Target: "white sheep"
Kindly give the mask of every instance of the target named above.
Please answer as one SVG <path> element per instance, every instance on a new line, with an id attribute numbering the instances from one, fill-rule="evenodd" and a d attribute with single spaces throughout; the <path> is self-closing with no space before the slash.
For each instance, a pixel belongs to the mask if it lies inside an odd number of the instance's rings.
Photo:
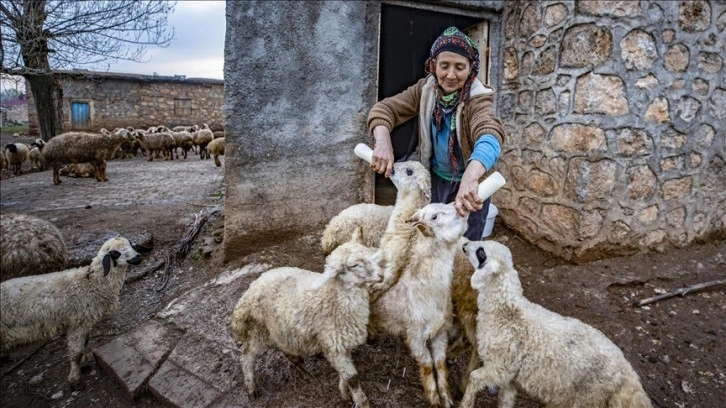
<path id="1" fill-rule="evenodd" d="M 20 175 L 21 173 L 23 163 L 28 160 L 30 148 L 26 144 L 22 143 L 10 143 L 5 145 L 5 157 L 9 168 L 12 173 L 16 175 Z"/>
<path id="2" fill-rule="evenodd" d="M 327 255 L 339 245 L 345 242 L 351 230 L 357 227 L 362 227 L 363 231 L 363 243 L 368 246 L 378 247 L 383 234 L 394 209 L 394 205 L 383 205 L 368 203 L 358 203 L 350 206 L 344 209 L 332 218 L 327 224 L 323 232 L 321 239 L 321 246 L 323 254 Z M 419 208 L 423 207 L 429 201 L 425 201 Z"/>
<path id="3" fill-rule="evenodd" d="M 460 407 L 467 408 L 473 407 L 477 391 L 485 387 L 499 387 L 499 407 L 513 407 L 518 388 L 548 407 L 598 408 L 613 407 L 646 408 L 652 405 L 643 389 L 638 376 L 619 348 L 597 329 L 576 319 L 562 316 L 528 300 L 524 296 L 518 274 L 513 265 L 511 253 L 506 246 L 494 241 L 471 241 L 464 244 L 463 249 L 476 270 L 471 279 L 471 286 L 478 291 L 477 335 L 479 352 L 483 365 L 472 372 Z"/>
<path id="4" fill-rule="evenodd" d="M 381 330 L 403 339 L 419 366 L 421 379 L 426 398 L 432 405 L 449 407 L 453 404 L 448 384 L 446 358 L 448 335 L 452 320 L 451 285 L 454 254 L 459 248 L 457 244 L 468 227 L 467 218 L 458 215 L 453 204 L 431 203 L 415 212 L 408 222 L 419 231 L 412 240 L 410 252 L 397 261 L 386 257 L 386 262 L 403 263 L 403 269 L 393 285 L 380 296 L 371 307 L 371 327 L 374 332 Z M 381 250 L 386 252 L 385 234 L 381 241 Z"/>
<path id="5" fill-rule="evenodd" d="M 206 149 L 207 145 L 213 140 L 214 140 L 214 136 L 213 132 L 206 123 L 200 128 L 196 125 L 193 126 L 194 132 L 194 141 L 195 145 L 199 147 L 200 159 L 209 159 L 210 156 Z"/>
<path id="6" fill-rule="evenodd" d="M 0 218 L 0 276 L 0 281 L 33 274 L 41 274 L 59 270 L 66 267 L 68 256 L 67 248 L 61 233 L 58 228 L 48 221 L 31 215 L 16 213 L 1 213 Z"/>
<path id="7" fill-rule="evenodd" d="M 292 267 L 277 268 L 265 272 L 250 285 L 235 307 L 231 321 L 231 332 L 241 343 L 241 361 L 247 393 L 253 398 L 256 394 L 254 368 L 256 357 L 272 345 L 289 357 L 296 357 L 322 353 L 339 374 L 339 391 L 344 399 L 351 400 L 361 408 L 369 407 L 369 402 L 361 388 L 351 354 L 353 349 L 365 343 L 369 316 L 369 292 L 373 284 L 382 280 L 380 251 L 363 246 L 355 240 L 340 246 L 326 258 L 323 274 Z"/>
<path id="8" fill-rule="evenodd" d="M 41 275 L 27 276 L 8 280 L 0 284 L 0 351 L 4 352 L 16 346 L 41 341 L 47 341 L 66 333 L 70 360 L 70 370 L 68 381 L 72 389 L 79 389 L 80 369 L 86 358 L 85 348 L 92 328 L 98 322 L 111 316 L 118 307 L 119 293 L 124 282 L 127 266 L 140 264 L 142 258 L 137 251 L 143 249 L 133 246 L 125 237 L 115 237 L 105 242 L 90 265 Z"/>
<path id="9" fill-rule="evenodd" d="M 42 150 L 44 146 L 45 142 L 41 139 L 36 139 L 30 146 L 29 157 L 31 169 L 36 168 L 39 170 L 45 170 L 45 162 L 42 154 Z"/>
<path id="10" fill-rule="evenodd" d="M 189 151 L 193 149 L 194 145 L 194 141 L 192 133 L 187 130 L 175 130 L 171 133 L 175 141 L 175 153 L 177 148 L 181 148 L 184 159 L 187 159 Z M 177 160 L 179 157 L 177 152 L 177 154 Z M 179 127 L 175 127 L 175 129 Z"/>
<path id="11" fill-rule="evenodd" d="M 214 159 L 215 165 L 218 167 L 222 165 L 219 159 L 219 155 L 224 155 L 225 149 L 225 138 L 217 138 L 208 143 L 206 148 L 207 154 L 211 155 Z"/>
<path id="12" fill-rule="evenodd" d="M 43 149 L 43 155 L 47 166 L 53 168 L 53 181 L 56 186 L 60 184 L 60 168 L 65 164 L 90 162 L 95 168 L 95 177 L 97 181 L 108 181 L 106 174 L 106 160 L 110 159 L 115 151 L 124 142 L 131 142 L 133 138 L 126 129 L 120 129 L 116 132 L 103 135 L 94 133 L 78 132 L 63 133 L 52 138 L 46 143 Z"/>

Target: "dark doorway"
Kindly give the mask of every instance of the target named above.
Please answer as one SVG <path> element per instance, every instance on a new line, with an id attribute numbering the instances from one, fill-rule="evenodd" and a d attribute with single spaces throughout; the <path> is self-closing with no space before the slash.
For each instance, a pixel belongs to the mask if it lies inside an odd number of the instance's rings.
<path id="1" fill-rule="evenodd" d="M 424 64 L 429 54 L 431 44 L 447 27 L 455 26 L 463 30 L 483 21 L 479 18 L 443 13 L 420 9 L 383 4 L 381 10 L 381 26 L 379 64 L 379 77 L 378 100 L 399 93 L 416 82 L 425 75 Z M 412 148 L 417 139 L 417 117 L 393 129 L 391 137 L 396 161 L 403 159 Z M 396 190 L 392 183 L 383 176 L 376 175 L 376 187 L 375 200 L 377 204 L 390 205 L 395 202 Z"/>

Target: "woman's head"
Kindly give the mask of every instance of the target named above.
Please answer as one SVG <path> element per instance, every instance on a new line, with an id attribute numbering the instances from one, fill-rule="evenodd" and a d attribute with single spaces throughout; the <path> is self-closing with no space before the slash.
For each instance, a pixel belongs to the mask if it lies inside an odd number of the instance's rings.
<path id="1" fill-rule="evenodd" d="M 476 44 L 465 34 L 455 27 L 449 27 L 433 42 L 430 52 L 430 56 L 426 63 L 427 72 L 435 75 L 438 84 L 446 95 L 462 89 L 464 98 L 468 97 L 470 88 L 479 71 L 479 55 Z"/>

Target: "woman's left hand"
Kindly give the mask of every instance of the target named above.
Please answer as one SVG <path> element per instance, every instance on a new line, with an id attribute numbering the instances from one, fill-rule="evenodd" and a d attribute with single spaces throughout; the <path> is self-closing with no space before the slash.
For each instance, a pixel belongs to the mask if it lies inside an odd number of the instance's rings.
<path id="1" fill-rule="evenodd" d="M 464 173 L 456 196 L 455 203 L 456 211 L 460 216 L 464 216 L 471 212 L 479 211 L 483 208 L 484 200 L 478 195 L 479 179 L 485 174 L 486 170 L 483 164 L 476 160 L 472 160 L 467 167 Z"/>

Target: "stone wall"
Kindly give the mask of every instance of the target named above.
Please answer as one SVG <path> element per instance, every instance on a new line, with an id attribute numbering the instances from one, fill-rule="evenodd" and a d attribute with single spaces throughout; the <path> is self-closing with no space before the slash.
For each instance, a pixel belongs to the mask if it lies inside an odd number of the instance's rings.
<path id="1" fill-rule="evenodd" d="M 493 197 L 503 220 L 528 240 L 553 253 L 574 260 L 585 260 L 645 249 L 664 250 L 671 246 L 682 246 L 700 238 L 726 235 L 726 160 L 724 136 L 726 129 L 726 52 L 726 2 L 720 1 L 544 1 L 508 2 L 503 15 L 503 70 L 499 92 L 499 113 L 506 125 L 508 136 L 498 167 L 509 183 Z"/>
<path id="2" fill-rule="evenodd" d="M 101 128 L 112 129 L 118 127 L 146 128 L 157 125 L 176 126 L 208 123 L 213 130 L 220 130 L 224 128 L 224 80 L 159 76 L 106 73 L 68 74 L 58 75 L 63 92 L 64 130 L 97 130 Z M 90 109 L 90 124 L 86 127 L 73 127 L 71 120 L 71 105 L 73 101 L 88 102 Z M 29 134 L 38 134 L 37 116 L 33 100 L 29 100 Z"/>

